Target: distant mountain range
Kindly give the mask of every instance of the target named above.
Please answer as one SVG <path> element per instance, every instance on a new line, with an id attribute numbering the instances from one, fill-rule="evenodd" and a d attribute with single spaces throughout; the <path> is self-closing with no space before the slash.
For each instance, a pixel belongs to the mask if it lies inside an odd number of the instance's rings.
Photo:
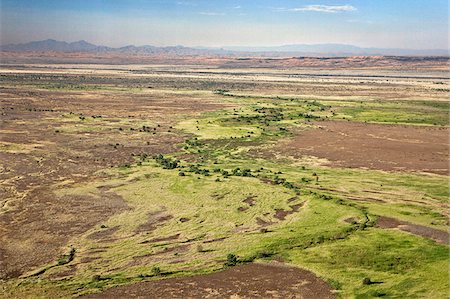
<path id="1" fill-rule="evenodd" d="M 177 46 L 161 47 L 151 46 L 147 45 L 143 46 L 137 46 L 131 45 L 117 48 L 95 45 L 83 40 L 69 43 L 64 41 L 59 41 L 51 39 L 40 41 L 36 41 L 20 44 L 11 44 L 0 46 L 0 50 L 4 52 L 79 52 L 102 53 L 111 53 L 137 55 L 152 55 L 156 54 L 179 55 L 218 55 L 241 56 L 250 55 L 273 56 L 383 56 L 450 56 L 449 49 L 432 49 L 426 50 L 383 48 L 364 48 L 351 45 L 341 44 L 299 44 L 268 47 L 232 47 L 214 48 Z"/>
<path id="2" fill-rule="evenodd" d="M 272 47 L 226 47 L 225 50 L 252 52 L 265 52 L 296 53 L 317 54 L 324 55 L 329 54 L 333 56 L 337 55 L 348 56 L 374 56 L 381 55 L 404 56 L 446 56 L 450 54 L 450 51 L 446 49 L 426 49 L 422 50 L 414 49 L 388 48 L 366 48 L 344 44 L 294 44 L 292 45 L 287 45 Z"/>

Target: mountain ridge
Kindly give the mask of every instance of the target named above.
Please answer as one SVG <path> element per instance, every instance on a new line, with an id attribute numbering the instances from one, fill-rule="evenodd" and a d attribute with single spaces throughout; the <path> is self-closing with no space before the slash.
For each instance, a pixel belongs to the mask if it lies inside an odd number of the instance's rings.
<path id="1" fill-rule="evenodd" d="M 51 39 L 18 44 L 9 44 L 0 46 L 0 51 L 5 52 L 87 52 L 149 55 L 154 54 L 185 55 L 236 55 L 234 56 L 256 54 L 278 56 L 384 56 L 388 55 L 397 56 L 449 56 L 449 49 L 412 49 L 390 48 L 368 48 L 345 44 L 334 43 L 314 44 L 292 44 L 277 46 L 254 47 L 238 46 L 225 46 L 220 48 L 196 47 L 187 47 L 179 45 L 173 46 L 159 46 L 145 45 L 141 46 L 129 45 L 121 47 L 111 47 L 100 45 L 96 45 L 83 40 L 72 42 L 60 41 Z"/>

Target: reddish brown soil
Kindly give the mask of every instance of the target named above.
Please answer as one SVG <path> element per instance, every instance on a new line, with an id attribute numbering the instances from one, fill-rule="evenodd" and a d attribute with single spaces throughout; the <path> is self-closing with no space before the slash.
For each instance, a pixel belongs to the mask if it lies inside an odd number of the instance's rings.
<path id="1" fill-rule="evenodd" d="M 117 227 L 105 228 L 104 230 L 93 233 L 88 236 L 89 239 L 98 240 L 106 240 L 112 237 L 112 236 L 119 228 L 119 226 L 115 226 Z"/>
<path id="2" fill-rule="evenodd" d="M 336 298 L 329 285 L 310 272 L 305 270 L 280 265 L 266 264 L 248 264 L 230 268 L 226 270 L 212 274 L 181 278 L 175 278 L 144 282 L 133 285 L 124 286 L 108 289 L 103 293 L 86 296 L 82 298 Z"/>
<path id="3" fill-rule="evenodd" d="M 256 196 L 249 196 L 244 200 L 242 201 L 246 203 L 250 206 L 250 207 L 254 205 L 256 201 L 255 200 Z"/>
<path id="4" fill-rule="evenodd" d="M 276 209 L 276 213 L 275 213 L 274 217 L 280 220 L 284 220 L 286 216 L 287 216 L 296 212 L 298 212 L 298 211 L 303 204 L 304 203 L 302 203 L 293 205 L 290 206 L 291 210 L 289 211 L 287 211 L 283 209 Z"/>
<path id="5" fill-rule="evenodd" d="M 448 57 L 407 57 L 385 56 L 365 56 L 343 57 L 295 57 L 296 53 L 287 53 L 281 54 L 272 53 L 272 55 L 280 58 L 264 58 L 259 55 L 242 59 L 239 57 L 220 57 L 205 55 L 181 56 L 174 54 L 154 54 L 130 55 L 118 53 L 104 53 L 99 55 L 98 53 L 66 53 L 48 52 L 40 52 L 0 52 L 0 60 L 6 63 L 94 63 L 117 64 L 168 64 L 181 65 L 185 64 L 196 65 L 221 66 L 225 68 L 244 68 L 248 67 L 257 68 L 290 68 L 297 67 L 310 68 L 351 69 L 371 68 L 395 70 L 404 69 L 424 70 L 435 69 L 447 71 L 448 67 Z"/>
<path id="6" fill-rule="evenodd" d="M 397 219 L 382 216 L 378 218 L 377 226 L 381 228 L 397 228 L 403 231 L 426 238 L 434 240 L 439 243 L 447 244 L 450 245 L 450 236 L 449 232 L 447 232 L 420 225 L 414 224 L 404 221 L 399 220 Z"/>
<path id="7" fill-rule="evenodd" d="M 262 226 L 263 227 L 269 226 L 270 225 L 274 223 L 272 222 L 266 221 L 263 219 L 259 217 L 257 217 L 256 220 L 258 225 Z"/>
<path id="8" fill-rule="evenodd" d="M 310 129 L 298 132 L 294 138 L 280 143 L 273 150 L 272 154 L 281 153 L 294 157 L 313 156 L 329 160 L 334 166 L 354 168 L 365 168 L 392 171 L 416 171 L 443 174 L 449 174 L 449 160 L 448 153 L 449 129 L 415 126 L 371 124 L 340 121 L 315 122 L 319 129 Z"/>
<path id="9" fill-rule="evenodd" d="M 227 238 L 229 237 L 221 237 L 219 238 L 208 240 L 203 241 L 203 243 L 212 243 L 221 241 L 226 239 Z"/>
<path id="10" fill-rule="evenodd" d="M 98 198 L 87 196 L 66 196 L 61 198 L 55 197 L 53 193 L 38 189 L 30 192 L 26 197 L 27 201 L 18 203 L 21 210 L 0 215 L 0 225 L 2 232 L 0 239 L 0 278 L 19 276 L 32 268 L 58 259 L 61 254 L 67 250 L 67 240 L 72 236 L 80 234 L 114 214 L 123 211 L 128 208 L 121 198 L 108 192 Z"/>
<path id="11" fill-rule="evenodd" d="M 154 213 L 149 213 L 147 222 L 140 225 L 135 231 L 136 233 L 145 232 L 149 232 L 156 229 L 158 227 L 157 226 L 161 225 L 168 220 L 172 219 L 174 217 L 163 212 L 156 212 Z"/>

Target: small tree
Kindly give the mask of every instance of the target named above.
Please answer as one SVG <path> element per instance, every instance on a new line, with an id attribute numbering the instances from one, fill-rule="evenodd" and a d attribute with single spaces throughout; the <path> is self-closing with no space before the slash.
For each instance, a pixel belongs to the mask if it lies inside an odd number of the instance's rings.
<path id="1" fill-rule="evenodd" d="M 227 255 L 227 260 L 225 264 L 227 266 L 235 266 L 237 263 L 238 262 L 237 258 L 238 257 L 234 254 L 231 253 Z"/>

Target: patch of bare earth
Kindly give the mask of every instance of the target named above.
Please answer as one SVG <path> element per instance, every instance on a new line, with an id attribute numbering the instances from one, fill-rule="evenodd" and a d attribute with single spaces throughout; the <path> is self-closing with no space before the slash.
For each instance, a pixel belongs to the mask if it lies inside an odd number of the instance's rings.
<path id="1" fill-rule="evenodd" d="M 164 279 L 108 289 L 103 293 L 86 296 L 83 298 L 336 298 L 329 285 L 309 271 L 277 264 L 246 264 L 215 273 L 190 277 Z"/>
<path id="2" fill-rule="evenodd" d="M 288 211 L 283 209 L 277 209 L 275 210 L 276 212 L 274 216 L 276 218 L 280 220 L 285 220 L 285 217 L 298 211 L 303 205 L 303 203 L 299 203 L 301 204 L 295 204 L 290 206 L 291 210 Z"/>
<path id="3" fill-rule="evenodd" d="M 439 243 L 450 245 L 450 236 L 449 232 L 447 232 L 420 225 L 414 224 L 404 221 L 393 218 L 382 216 L 378 218 L 377 226 L 381 228 L 387 228 L 385 229 L 396 228 L 408 232 L 415 235 L 434 240 Z"/>
<path id="4" fill-rule="evenodd" d="M 299 131 L 294 138 L 280 142 L 277 146 L 259 154 L 267 156 L 274 155 L 279 153 L 298 158 L 305 156 L 312 156 L 329 160 L 333 166 L 353 168 L 365 168 L 392 171 L 413 171 L 435 173 L 444 175 L 449 173 L 448 143 L 449 139 L 449 130 L 444 128 L 398 125 L 374 124 L 339 121 L 314 122 L 318 128 Z"/>

